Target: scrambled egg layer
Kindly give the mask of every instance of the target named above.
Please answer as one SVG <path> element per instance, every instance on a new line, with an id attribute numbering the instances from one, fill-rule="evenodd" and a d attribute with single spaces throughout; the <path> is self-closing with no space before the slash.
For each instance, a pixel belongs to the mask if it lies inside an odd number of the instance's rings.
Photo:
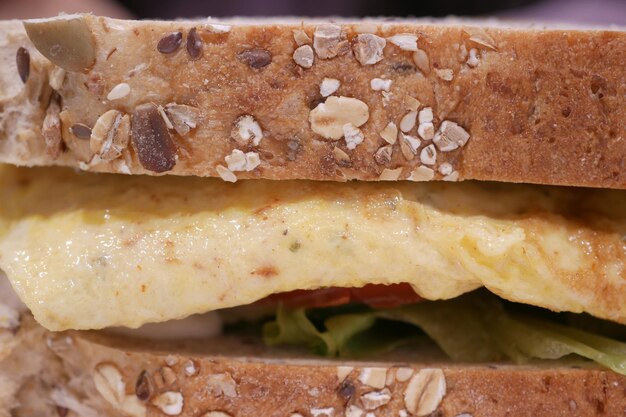
<path id="1" fill-rule="evenodd" d="M 150 177 L 78 173 L 62 168 L 16 168 L 0 165 L 0 267 L 41 324 L 52 330 L 101 328 L 120 325 L 134 327 L 147 323 L 185 317 L 191 314 L 250 303 L 273 293 L 330 286 L 357 287 L 369 283 L 409 283 L 426 299 L 447 299 L 484 286 L 506 299 L 562 311 L 585 312 L 626 324 L 626 193 L 622 191 L 592 190 L 489 183 L 331 183 L 296 181 L 242 181 L 232 184 L 206 178 Z"/>

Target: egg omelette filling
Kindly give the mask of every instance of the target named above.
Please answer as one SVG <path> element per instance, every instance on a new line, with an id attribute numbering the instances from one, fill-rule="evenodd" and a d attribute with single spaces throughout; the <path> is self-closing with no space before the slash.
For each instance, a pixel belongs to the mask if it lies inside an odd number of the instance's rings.
<path id="1" fill-rule="evenodd" d="M 80 173 L 64 168 L 18 168 L 0 165 L 0 269 L 5 271 L 16 291 L 40 323 L 51 330 L 96 329 L 114 326 L 138 327 L 142 324 L 186 317 L 192 314 L 248 304 L 273 294 L 305 289 L 407 283 L 425 300 L 450 299 L 483 286 L 502 298 L 558 311 L 583 312 L 626 325 L 626 191 L 469 182 L 458 183 L 366 182 L 338 183 L 295 181 L 240 181 L 233 185 L 215 179 L 167 176 L 151 177 Z"/>

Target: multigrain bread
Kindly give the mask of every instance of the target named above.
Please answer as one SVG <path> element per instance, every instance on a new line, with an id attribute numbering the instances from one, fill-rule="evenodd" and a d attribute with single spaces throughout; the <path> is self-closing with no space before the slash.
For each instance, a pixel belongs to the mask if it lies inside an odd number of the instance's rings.
<path id="1" fill-rule="evenodd" d="M 617 188 L 626 188 L 626 66 L 626 31 L 615 29 L 547 29 L 449 21 L 435 23 L 417 20 L 327 21 L 272 20 L 256 21 L 120 21 L 86 14 L 28 23 L 30 41 L 19 22 L 3 22 L 0 27 L 0 52 L 3 63 L 0 73 L 0 161 L 23 165 L 65 165 L 98 172 L 219 176 L 228 181 L 245 178 L 338 180 L 471 179 Z"/>
<path id="2" fill-rule="evenodd" d="M 132 343 L 109 335 L 71 332 L 67 333 L 51 333 L 38 326 L 29 315 L 24 315 L 9 352 L 0 359 L 0 415 L 20 417 L 38 415 L 81 417 L 111 416 L 274 417 L 306 417 L 375 416 L 500 417 L 621 416 L 626 406 L 626 377 L 596 368 L 583 368 L 561 365 L 546 367 L 539 365 L 515 366 L 504 364 L 462 365 L 440 360 L 432 362 L 415 351 L 410 357 L 367 361 L 337 361 L 317 359 L 305 354 L 264 347 L 252 340 L 221 337 L 199 341 L 158 346 L 153 342 Z"/>

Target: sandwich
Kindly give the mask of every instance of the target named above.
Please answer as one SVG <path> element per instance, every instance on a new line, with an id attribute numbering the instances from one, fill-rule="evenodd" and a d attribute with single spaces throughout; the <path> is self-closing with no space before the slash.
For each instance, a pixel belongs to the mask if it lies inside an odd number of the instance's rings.
<path id="1" fill-rule="evenodd" d="M 50 19 L 0 22 L 0 268 L 6 275 L 0 288 L 0 415 L 7 416 L 381 417 L 428 416 L 448 417 L 622 415 L 626 407 L 626 223 L 626 32 L 618 28 L 549 28 L 510 23 L 445 20 L 260 20 L 126 21 L 88 15 L 62 15 Z"/>

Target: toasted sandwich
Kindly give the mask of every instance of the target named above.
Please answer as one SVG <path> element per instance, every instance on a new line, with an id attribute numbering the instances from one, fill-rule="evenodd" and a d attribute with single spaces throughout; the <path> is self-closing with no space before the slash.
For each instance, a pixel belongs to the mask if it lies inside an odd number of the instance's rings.
<path id="1" fill-rule="evenodd" d="M 0 220 L 0 268 L 6 275 L 0 287 L 0 416 L 50 416 L 337 417 L 430 416 L 447 417 L 624 415 L 626 400 L 626 32 L 618 28 L 537 27 L 532 25 L 457 20 L 309 19 L 126 21 L 88 15 L 62 15 L 51 19 L 0 22 Z"/>

